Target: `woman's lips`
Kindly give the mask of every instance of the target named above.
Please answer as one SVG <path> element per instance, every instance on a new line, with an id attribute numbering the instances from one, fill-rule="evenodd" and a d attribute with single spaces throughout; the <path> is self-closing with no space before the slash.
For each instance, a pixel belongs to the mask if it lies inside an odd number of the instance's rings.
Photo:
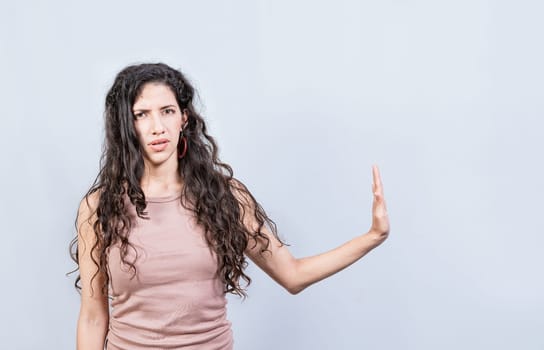
<path id="1" fill-rule="evenodd" d="M 155 144 L 151 144 L 149 145 L 151 149 L 158 152 L 164 150 L 167 146 L 169 142 L 170 141 L 166 141 L 166 142 Z"/>

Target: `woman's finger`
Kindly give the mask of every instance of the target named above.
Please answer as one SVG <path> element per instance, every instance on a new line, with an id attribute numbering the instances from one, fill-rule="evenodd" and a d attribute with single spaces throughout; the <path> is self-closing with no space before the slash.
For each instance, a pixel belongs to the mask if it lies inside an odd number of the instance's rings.
<path id="1" fill-rule="evenodd" d="M 386 213 L 387 211 L 384 198 L 383 189 L 380 173 L 377 165 L 372 165 L 373 177 L 373 189 L 374 201 L 373 210 L 378 210 L 382 211 Z"/>

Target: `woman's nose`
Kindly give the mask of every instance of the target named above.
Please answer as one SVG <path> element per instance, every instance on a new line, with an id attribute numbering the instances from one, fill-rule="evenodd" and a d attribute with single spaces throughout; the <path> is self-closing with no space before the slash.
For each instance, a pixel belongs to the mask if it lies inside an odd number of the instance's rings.
<path id="1" fill-rule="evenodd" d="M 152 133 L 155 134 L 160 134 L 164 132 L 164 126 L 161 120 L 160 113 L 159 115 L 155 114 L 154 116 L 153 114 Z"/>

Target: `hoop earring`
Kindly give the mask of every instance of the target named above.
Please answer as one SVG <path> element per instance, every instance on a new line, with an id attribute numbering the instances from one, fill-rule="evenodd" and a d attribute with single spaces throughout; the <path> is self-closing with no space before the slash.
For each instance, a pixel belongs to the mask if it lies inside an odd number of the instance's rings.
<path id="1" fill-rule="evenodd" d="M 183 142 L 183 146 L 182 151 L 178 150 L 180 153 L 178 156 L 179 159 L 183 158 L 185 156 L 187 149 L 187 140 L 186 136 L 183 135 L 183 128 L 180 132 L 180 140 Z"/>

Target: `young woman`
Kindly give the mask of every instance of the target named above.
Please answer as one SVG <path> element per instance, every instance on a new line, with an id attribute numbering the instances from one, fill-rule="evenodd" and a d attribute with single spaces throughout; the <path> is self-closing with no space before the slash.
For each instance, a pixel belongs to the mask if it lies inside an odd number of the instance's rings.
<path id="1" fill-rule="evenodd" d="M 373 166 L 373 206 L 372 225 L 369 231 L 326 253 L 300 259 L 294 258 L 278 236 L 275 223 L 271 220 L 243 183 L 235 179 L 231 167 L 218 159 L 216 142 L 208 133 L 204 121 L 193 106 L 194 89 L 181 72 L 161 63 L 128 66 L 119 73 L 107 95 L 105 106 L 105 141 L 98 176 L 80 204 L 76 221 L 77 236 L 70 244 L 72 257 L 78 265 L 79 275 L 74 284 L 81 294 L 81 304 L 77 328 L 77 348 L 81 350 L 106 348 L 110 350 L 123 349 L 233 349 L 231 325 L 226 316 L 226 292 L 246 296 L 240 278 L 249 284 L 251 279 L 243 272 L 247 264 L 246 256 L 293 295 L 352 264 L 385 240 L 389 233 L 389 223 L 378 168 Z"/>

